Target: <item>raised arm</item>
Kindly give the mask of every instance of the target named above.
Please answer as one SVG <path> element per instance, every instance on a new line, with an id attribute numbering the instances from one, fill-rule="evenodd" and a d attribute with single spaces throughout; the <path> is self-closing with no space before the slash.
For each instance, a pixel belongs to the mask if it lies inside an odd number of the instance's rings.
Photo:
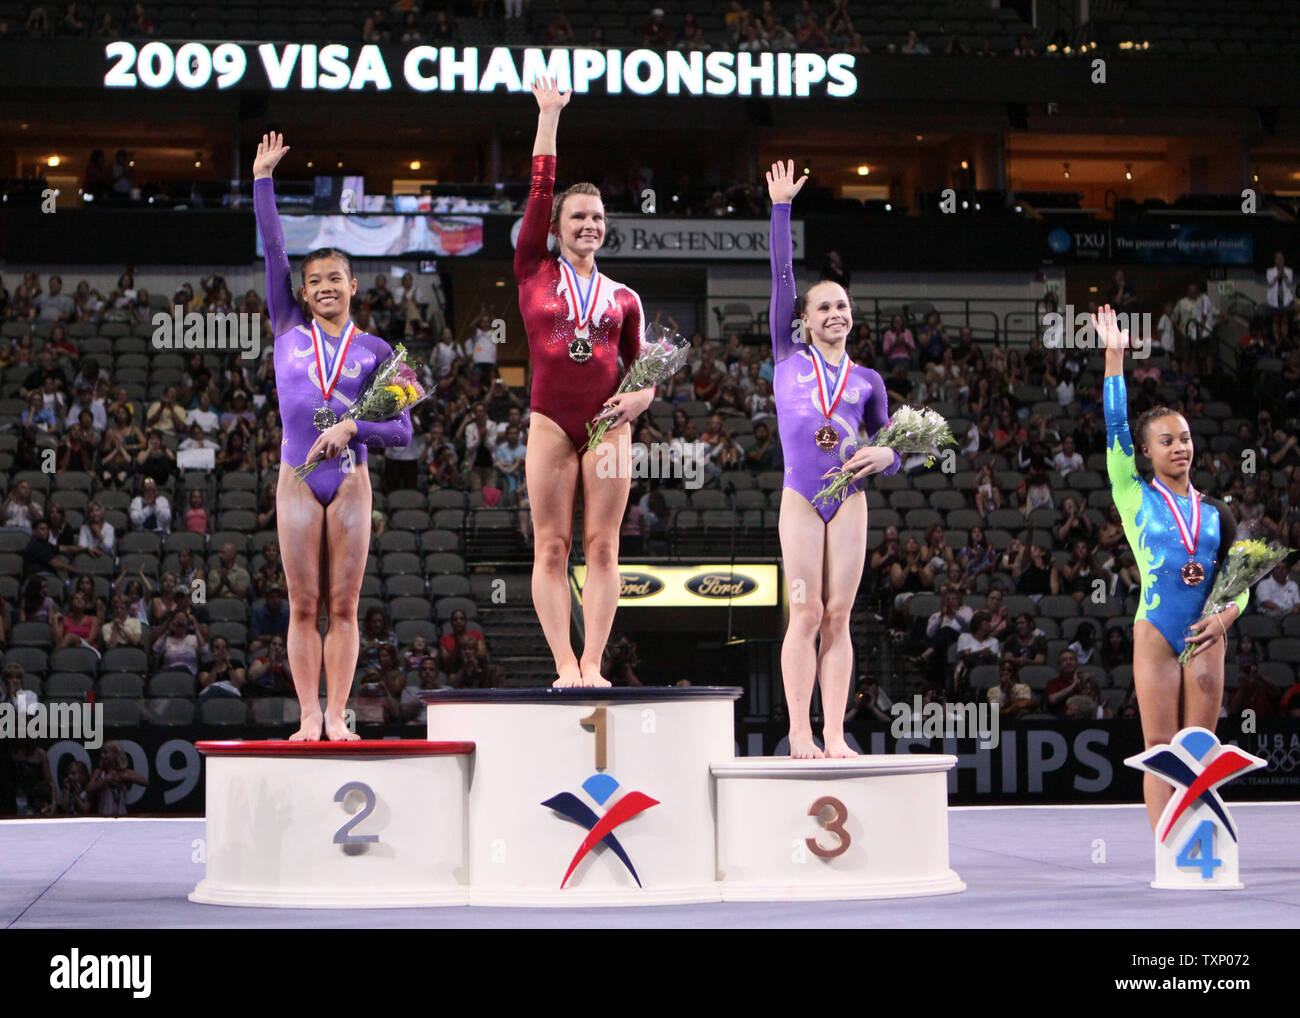
<path id="1" fill-rule="evenodd" d="M 515 279 L 518 283 L 531 276 L 548 255 L 547 243 L 555 179 L 556 157 L 556 136 L 560 112 L 569 101 L 572 92 L 560 92 L 549 78 L 538 78 L 530 85 L 539 107 L 538 124 L 532 156 L 532 173 L 528 200 L 517 241 L 514 262 Z"/>
<path id="2" fill-rule="evenodd" d="M 792 240 L 790 226 L 791 203 L 808 178 L 806 174 L 795 182 L 793 160 L 787 160 L 785 164 L 776 161 L 766 176 L 772 208 L 769 244 L 771 275 L 771 294 L 769 310 L 769 328 L 772 340 L 774 362 L 778 363 L 795 352 L 794 333 L 794 311 L 797 295 L 794 276 Z"/>
<path id="3" fill-rule="evenodd" d="M 295 326 L 305 324 L 305 319 L 293 291 L 290 268 L 274 197 L 273 170 L 290 148 L 283 144 L 283 136 L 273 132 L 262 137 L 254 163 L 254 206 L 256 220 L 264 251 L 266 283 L 266 300 L 274 335 L 278 335 Z"/>
<path id="4" fill-rule="evenodd" d="M 1124 371 L 1124 352 L 1129 340 L 1128 332 L 1119 330 L 1114 310 L 1107 304 L 1093 318 L 1094 326 L 1105 349 L 1106 366 L 1103 384 L 1103 403 L 1107 442 L 1107 469 L 1115 502 L 1122 519 L 1127 523 L 1134 521 L 1142 499 L 1142 482 L 1136 468 L 1133 443 L 1128 418 L 1128 405 Z"/>

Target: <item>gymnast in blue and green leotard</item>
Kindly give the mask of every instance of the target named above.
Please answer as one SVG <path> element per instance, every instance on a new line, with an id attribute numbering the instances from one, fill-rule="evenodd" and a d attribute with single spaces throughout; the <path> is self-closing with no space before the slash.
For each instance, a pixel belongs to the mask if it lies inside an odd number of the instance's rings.
<path id="1" fill-rule="evenodd" d="M 1211 617 L 1198 622 L 1216 573 L 1237 533 L 1232 515 L 1221 501 L 1197 492 L 1191 484 L 1192 437 L 1185 418 L 1170 408 L 1160 406 L 1141 415 L 1135 436 L 1130 433 L 1124 371 L 1128 332 L 1119 330 L 1114 311 L 1107 305 L 1092 319 L 1105 348 L 1106 366 L 1103 393 L 1107 440 L 1107 464 L 1112 493 L 1141 575 L 1141 594 L 1133 625 L 1134 656 L 1133 674 L 1146 747 L 1169 743 L 1181 728 L 1197 725 L 1215 731 L 1223 695 L 1226 630 L 1246 607 L 1248 593 Z M 1153 830 L 1173 787 L 1149 773 L 1144 780 L 1144 796 Z M 1137 472 L 1134 454 L 1135 443 L 1152 461 L 1154 479 L 1147 484 Z M 1196 647 L 1185 668 L 1177 660 L 1187 643 Z"/>

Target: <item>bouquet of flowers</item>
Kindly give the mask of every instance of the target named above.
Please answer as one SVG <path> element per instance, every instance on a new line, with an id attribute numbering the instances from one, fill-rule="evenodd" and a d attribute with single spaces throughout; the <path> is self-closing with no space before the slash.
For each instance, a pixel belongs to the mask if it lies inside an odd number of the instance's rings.
<path id="1" fill-rule="evenodd" d="M 928 454 L 925 466 L 931 466 L 939 447 L 956 443 L 945 418 L 928 408 L 917 408 L 905 405 L 899 408 L 875 437 L 873 446 L 891 449 L 901 455 Z M 842 501 L 847 497 L 854 473 L 842 468 L 834 468 L 822 476 L 833 478 L 814 496 L 813 503 Z"/>
<path id="2" fill-rule="evenodd" d="M 1223 610 L 1267 574 L 1294 550 L 1284 546 L 1258 539 L 1248 539 L 1235 541 L 1230 547 L 1225 561 L 1216 574 L 1214 582 L 1201 614 L 1193 625 Z M 1179 657 L 1179 665 L 1187 665 L 1195 647 L 1188 643 Z"/>
<path id="3" fill-rule="evenodd" d="M 685 362 L 690 349 L 689 342 L 668 326 L 660 325 L 657 321 L 647 326 L 638 355 L 620 384 L 616 394 L 626 393 L 661 384 L 675 374 Z M 583 451 L 596 448 L 613 421 L 603 413 L 587 424 L 589 440 Z"/>
<path id="4" fill-rule="evenodd" d="M 394 351 L 369 377 L 351 407 L 341 415 L 340 420 L 352 420 L 372 422 L 381 422 L 396 419 L 404 410 L 414 407 L 428 397 L 414 369 L 407 361 L 408 354 L 404 345 L 399 344 Z M 295 468 L 295 474 L 301 482 L 322 462 L 323 457 Z"/>

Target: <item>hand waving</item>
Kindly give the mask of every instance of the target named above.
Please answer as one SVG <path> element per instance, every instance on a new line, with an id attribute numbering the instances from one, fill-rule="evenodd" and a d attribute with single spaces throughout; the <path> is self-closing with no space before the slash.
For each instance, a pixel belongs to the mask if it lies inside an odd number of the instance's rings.
<path id="1" fill-rule="evenodd" d="M 557 113 L 567 105 L 572 94 L 571 90 L 562 92 L 558 90 L 553 79 L 546 77 L 534 78 L 530 88 L 538 102 L 540 113 Z"/>
<path id="2" fill-rule="evenodd" d="M 794 179 L 794 160 L 787 160 L 784 166 L 780 161 L 772 164 L 772 169 L 766 174 L 770 197 L 773 204 L 790 203 L 800 190 L 808 178 L 806 173 L 795 183 Z"/>
<path id="3" fill-rule="evenodd" d="M 259 144 L 253 165 L 254 179 L 258 179 L 271 176 L 274 169 L 279 162 L 289 150 L 289 146 L 284 145 L 282 134 L 271 132 L 263 135 L 262 140 Z"/>

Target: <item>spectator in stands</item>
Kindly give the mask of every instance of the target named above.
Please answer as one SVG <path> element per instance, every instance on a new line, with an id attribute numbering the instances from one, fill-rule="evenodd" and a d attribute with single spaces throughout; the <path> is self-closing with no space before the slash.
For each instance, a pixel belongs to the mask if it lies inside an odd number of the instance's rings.
<path id="1" fill-rule="evenodd" d="M 59 553 L 55 545 L 51 542 L 48 522 L 42 519 L 37 521 L 33 526 L 32 534 L 22 554 L 24 562 L 24 577 L 29 577 L 37 574 L 50 576 L 60 573 L 68 575 L 80 575 L 82 571 L 75 567 Z"/>
<path id="2" fill-rule="evenodd" d="M 167 434 L 179 432 L 183 433 L 186 429 L 186 413 L 177 401 L 177 388 L 173 385 L 169 385 L 165 389 L 161 398 L 150 406 L 146 415 L 146 426 L 163 434 Z"/>
<path id="3" fill-rule="evenodd" d="M 1060 575 L 1063 592 L 1081 604 L 1085 598 L 1092 597 L 1097 591 L 1096 582 L 1102 580 L 1101 591 L 1106 591 L 1110 585 L 1110 579 L 1092 551 L 1090 543 L 1083 539 L 1077 539 L 1073 544 L 1069 561 L 1060 567 Z"/>
<path id="4" fill-rule="evenodd" d="M 1078 662 L 1075 653 L 1067 648 L 1058 653 L 1058 675 L 1046 683 L 1044 707 L 1058 717 L 1064 717 L 1068 699 L 1080 692 L 1083 685 L 1083 677 L 1078 670 Z"/>
<path id="5" fill-rule="evenodd" d="M 46 576 L 38 574 L 26 579 L 19 604 L 19 622 L 48 622 L 56 609 L 53 599 L 48 596 Z"/>
<path id="6" fill-rule="evenodd" d="M 386 644 L 397 645 L 397 637 L 389 622 L 385 609 L 375 604 L 367 610 L 360 635 L 361 647 L 358 667 L 373 668 L 378 666 L 379 661 L 378 652 L 380 647 Z"/>
<path id="7" fill-rule="evenodd" d="M 1002 641 L 1013 628 L 1010 616 L 1004 602 L 1004 593 L 1000 588 L 994 587 L 988 591 L 984 610 L 990 617 L 990 634 Z"/>
<path id="8" fill-rule="evenodd" d="M 470 629 L 467 625 L 467 614 L 461 609 L 457 609 L 452 612 L 450 619 L 450 633 L 440 636 L 438 648 L 441 668 L 445 671 L 451 671 L 448 663 L 459 639 L 467 634 L 474 639 L 476 653 L 486 659 L 487 651 L 482 632 L 477 629 Z"/>
<path id="9" fill-rule="evenodd" d="M 129 614 L 127 598 L 120 593 L 112 596 L 110 618 L 101 626 L 101 646 L 106 650 L 121 646 L 141 647 L 144 637 L 144 630 L 140 620 Z"/>
<path id="10" fill-rule="evenodd" d="M 285 637 L 289 636 L 289 606 L 285 605 L 285 590 L 279 586 L 273 586 L 266 591 L 266 597 L 260 605 L 254 605 L 248 617 L 248 649 L 252 650 L 263 645 L 273 636 Z"/>
<path id="11" fill-rule="evenodd" d="M 917 345 L 911 330 L 906 326 L 902 315 L 897 314 L 892 317 L 890 327 L 885 333 L 883 339 L 883 354 L 889 368 L 892 369 L 901 364 L 909 370 L 916 365 Z"/>
<path id="12" fill-rule="evenodd" d="M 221 430 L 221 416 L 211 407 L 211 395 L 207 388 L 203 386 L 198 393 L 195 406 L 186 411 L 185 419 L 190 426 L 191 431 L 196 424 L 204 435 L 211 435 Z"/>
<path id="13" fill-rule="evenodd" d="M 1002 508 L 1003 498 L 1001 490 L 997 483 L 991 466 L 984 464 L 976 472 L 974 483 L 974 502 L 976 511 L 986 518 L 991 511 Z M 990 419 L 986 416 L 982 421 L 987 423 Z M 969 447 L 964 451 L 969 452 L 973 451 Z"/>
<path id="14" fill-rule="evenodd" d="M 926 625 L 925 634 L 930 645 L 918 656 L 911 659 L 914 664 L 925 668 L 929 685 L 941 687 L 945 685 L 944 676 L 948 661 L 948 651 L 972 625 L 974 613 L 970 607 L 961 604 L 962 591 L 946 584 L 941 594 L 940 609 L 930 615 Z"/>
<path id="15" fill-rule="evenodd" d="M 71 559 L 75 557 L 81 550 L 78 540 L 78 534 L 68 522 L 64 508 L 57 503 L 51 503 L 47 519 L 49 526 L 49 540 L 57 553 Z"/>
<path id="16" fill-rule="evenodd" d="M 165 571 L 160 578 L 158 587 L 151 598 L 148 619 L 148 624 L 152 627 L 156 627 L 179 610 L 190 599 L 190 588 L 180 583 L 175 573 L 170 571 Z"/>
<path id="17" fill-rule="evenodd" d="M 1067 435 L 1063 440 L 1061 448 L 1053 459 L 1053 468 L 1064 478 L 1074 471 L 1083 469 L 1084 463 L 1083 457 L 1075 448 L 1073 439 Z"/>
<path id="18" fill-rule="evenodd" d="M 148 779 L 132 770 L 126 753 L 118 742 L 106 742 L 100 751 L 99 762 L 86 787 L 85 794 L 91 805 L 91 812 L 98 816 L 127 816 L 127 799 L 132 786 L 148 786 Z"/>
<path id="19" fill-rule="evenodd" d="M 194 488 L 189 491 L 189 504 L 184 515 L 184 531 L 193 533 L 206 534 L 209 528 L 209 514 L 205 504 L 204 492 L 200 489 Z"/>
<path id="20" fill-rule="evenodd" d="M 1275 342 L 1280 346 L 1289 338 L 1290 317 L 1295 301 L 1293 286 L 1294 275 L 1292 269 L 1286 266 L 1284 253 L 1280 250 L 1275 252 L 1273 265 L 1266 272 L 1267 292 L 1266 302 L 1272 311 L 1272 335 Z"/>
<path id="21" fill-rule="evenodd" d="M 11 531 L 20 531 L 31 535 L 34 531 L 34 524 L 44 518 L 43 506 L 32 494 L 30 482 L 23 480 L 18 480 L 0 505 L 0 529 Z"/>
<path id="22" fill-rule="evenodd" d="M 49 280 L 49 293 L 36 298 L 35 304 L 38 310 L 36 320 L 40 322 L 66 322 L 72 320 L 75 306 L 73 299 L 62 291 L 62 277 L 57 275 L 52 275 Z"/>
<path id="23" fill-rule="evenodd" d="M 242 697 L 248 678 L 246 669 L 230 659 L 229 644 L 225 637 L 217 636 L 212 639 L 211 650 L 211 662 L 198 674 L 199 700 L 214 697 Z"/>
<path id="24" fill-rule="evenodd" d="M 58 447 L 56 457 L 56 469 L 61 472 L 74 471 L 85 473 L 93 473 L 95 456 L 99 440 L 93 427 L 91 411 L 83 410 L 77 423 L 68 429 Z"/>
<path id="25" fill-rule="evenodd" d="M 77 544 L 95 558 L 105 555 L 113 557 L 116 549 L 115 540 L 115 530 L 112 524 L 105 521 L 103 504 L 96 500 L 89 503 L 87 507 L 87 519 L 80 529 Z"/>
<path id="26" fill-rule="evenodd" d="M 1047 473 L 1040 469 L 1031 474 L 1016 487 L 1021 504 L 1021 510 L 1027 518 L 1037 509 L 1054 509 L 1053 491 Z"/>
<path id="27" fill-rule="evenodd" d="M 1025 611 L 1016 617 L 1014 631 L 1006 640 L 1003 646 L 1003 658 L 1018 669 L 1027 665 L 1043 665 L 1046 660 L 1046 639 L 1042 631 L 1035 627 L 1033 617 Z"/>
<path id="28" fill-rule="evenodd" d="M 152 604 L 152 598 L 146 594 L 146 580 L 137 579 L 133 578 L 123 584 L 119 582 L 119 587 L 127 602 L 127 610 L 130 617 L 138 619 L 143 627 L 147 627 L 151 621 L 150 611 Z M 142 567 L 139 576 L 144 577 Z"/>
<path id="29" fill-rule="evenodd" d="M 189 436 L 178 445 L 178 452 L 187 452 L 191 450 L 211 450 L 213 454 L 212 462 L 215 467 L 215 454 L 221 448 L 219 444 L 206 436 L 198 422 L 190 423 Z M 187 459 L 184 464 L 186 469 L 200 469 L 193 461 Z M 178 463 L 183 459 L 178 456 Z"/>
<path id="30" fill-rule="evenodd" d="M 174 611 L 160 620 L 159 634 L 152 646 L 152 651 L 158 657 L 159 671 L 185 670 L 197 677 L 200 658 L 208 653 L 208 646 L 191 611 L 188 600 L 181 600 Z"/>
<path id="31" fill-rule="evenodd" d="M 567 15 L 562 12 L 557 12 L 548 23 L 545 32 L 545 41 L 548 46 L 562 46 L 571 44 L 574 40 L 575 34 Z"/>
<path id="32" fill-rule="evenodd" d="M 146 446 L 136 457 L 136 469 L 146 480 L 150 480 L 159 485 L 168 483 L 177 472 L 175 454 L 165 445 L 162 433 L 156 428 L 149 432 Z"/>
<path id="33" fill-rule="evenodd" d="M 1275 618 L 1281 618 L 1300 610 L 1300 585 L 1290 577 L 1287 563 L 1283 561 L 1276 566 L 1269 575 L 1259 582 L 1255 591 L 1258 606 L 1261 611 Z"/>
<path id="34" fill-rule="evenodd" d="M 387 18 L 383 10 L 376 8 L 364 20 L 362 28 L 362 39 L 368 43 L 379 43 L 388 41 L 390 37 Z"/>
<path id="35" fill-rule="evenodd" d="M 1229 700 L 1227 708 L 1230 715 L 1239 716 L 1246 710 L 1252 710 L 1256 717 L 1273 717 L 1278 715 L 1281 695 L 1281 690 L 1260 676 L 1258 664 L 1246 664 L 1239 668 L 1238 683 Z"/>
<path id="36" fill-rule="evenodd" d="M 893 605 L 897 611 L 903 611 L 912 595 L 932 588 L 934 583 L 933 572 L 923 558 L 920 543 L 913 538 L 909 538 L 903 545 L 901 558 L 893 564 L 890 576 L 890 585 L 895 596 Z"/>
<path id="37" fill-rule="evenodd" d="M 955 560 L 960 566 L 967 577 L 973 578 L 985 573 L 992 573 L 997 556 L 996 550 L 988 543 L 983 526 L 974 526 L 969 528 L 967 542 L 955 555 Z"/>
<path id="38" fill-rule="evenodd" d="M 247 570 L 238 563 L 236 545 L 231 541 L 225 541 L 219 549 L 219 561 L 212 571 L 208 591 L 209 597 L 231 597 L 241 599 L 245 598 L 251 584 L 250 576 Z"/>
<path id="39" fill-rule="evenodd" d="M 946 570 L 957 562 L 953 549 L 946 542 L 946 537 L 942 524 L 936 522 L 926 529 L 925 540 L 922 557 L 926 560 L 932 572 L 936 574 Z"/>
<path id="40" fill-rule="evenodd" d="M 899 532 L 897 527 L 891 525 L 886 528 L 883 539 L 875 549 L 871 551 L 869 563 L 871 572 L 879 576 L 891 576 L 894 566 L 902 562 L 899 539 Z"/>
<path id="41" fill-rule="evenodd" d="M 220 428 L 222 432 L 228 434 L 233 430 L 241 431 L 246 440 L 252 438 L 257 420 L 256 414 L 250 406 L 248 393 L 242 389 L 237 389 L 230 395 L 230 407 L 220 415 Z"/>
<path id="42" fill-rule="evenodd" d="M 253 575 L 253 582 L 255 590 L 258 596 L 265 598 L 271 588 L 277 586 L 283 589 L 286 585 L 284 571 L 278 545 L 274 542 L 269 541 L 263 544 L 262 551 L 263 561 Z"/>
<path id="43" fill-rule="evenodd" d="M 1096 629 L 1094 623 L 1090 621 L 1082 621 L 1076 630 L 1075 638 L 1067 647 L 1075 654 L 1078 664 L 1083 665 L 1095 663 L 1094 658 L 1100 659 L 1100 646 L 1096 641 Z"/>
<path id="44" fill-rule="evenodd" d="M 139 530 L 166 533 L 170 531 L 171 513 L 170 504 L 165 496 L 159 493 L 157 481 L 151 476 L 146 476 L 141 485 L 141 493 L 134 498 L 129 508 L 129 516 L 134 527 Z M 151 446 L 155 443 L 151 437 Z"/>
<path id="45" fill-rule="evenodd" d="M 1056 595 L 1060 593 L 1060 578 L 1058 569 L 1051 565 L 1048 549 L 1040 545 L 1034 545 L 1027 556 L 1024 543 L 1017 539 L 1011 542 L 1008 548 L 1006 565 L 1016 582 L 1016 593 L 1031 597 L 1036 601 L 1049 594 Z"/>
<path id="46" fill-rule="evenodd" d="M 884 379 L 887 393 L 890 399 L 897 402 L 905 402 L 910 398 L 913 388 L 913 384 L 908 375 L 908 364 L 898 360 Z"/>
<path id="47" fill-rule="evenodd" d="M 236 426 L 228 432 L 224 446 L 215 458 L 215 467 L 219 478 L 230 472 L 255 472 L 257 466 L 253 451 L 249 446 L 245 431 Z"/>
<path id="48" fill-rule="evenodd" d="M 1132 644 L 1126 629 L 1119 625 L 1112 625 L 1107 629 L 1105 639 L 1099 650 L 1099 659 L 1102 666 L 1111 671 L 1123 665 L 1132 665 Z"/>
<path id="49" fill-rule="evenodd" d="M 99 641 L 100 620 L 87 612 L 85 598 L 79 591 L 71 595 L 69 611 L 66 615 L 55 612 L 50 622 L 53 645 L 55 649 L 80 646 L 84 643 L 98 649 Z"/>
<path id="50" fill-rule="evenodd" d="M 918 55 L 929 55 L 930 52 L 928 47 L 920 38 L 915 30 L 908 30 L 906 39 L 901 48 L 901 52 L 905 54 Z"/>
<path id="51" fill-rule="evenodd" d="M 244 689 L 249 696 L 285 696 L 294 694 L 294 685 L 285 649 L 285 639 L 281 636 L 272 636 L 265 644 L 256 650 L 250 645 L 251 662 L 248 668 L 247 679 Z"/>
<path id="52" fill-rule="evenodd" d="M 480 402 L 474 404 L 472 416 L 465 417 L 461 422 L 454 437 L 458 441 L 464 441 L 465 453 L 464 463 L 468 466 L 471 490 L 477 490 L 489 484 L 495 487 L 495 465 L 493 453 L 499 442 L 498 432 L 503 430 L 499 424 L 488 417 L 486 406 Z"/>
<path id="53" fill-rule="evenodd" d="M 516 491 L 524 470 L 526 447 L 521 443 L 518 427 L 508 426 L 505 431 L 505 441 L 496 446 L 495 467 L 499 474 L 504 478 L 507 492 L 512 494 Z"/>
<path id="54" fill-rule="evenodd" d="M 959 665 L 964 665 L 966 674 L 974 667 L 984 664 L 996 664 L 1000 656 L 999 640 L 990 634 L 990 620 L 987 612 L 979 611 L 972 616 L 969 631 L 961 634 L 957 641 L 957 657 Z M 958 686 L 962 685 L 960 677 L 956 676 Z"/>
<path id="55" fill-rule="evenodd" d="M 151 36 L 155 34 L 155 24 L 148 15 L 142 3 L 134 3 L 130 17 L 126 20 L 124 32 L 127 37 L 140 36 Z"/>
<path id="56" fill-rule="evenodd" d="M 59 787 L 58 812 L 66 816 L 81 817 L 91 814 L 92 805 L 87 790 L 90 779 L 90 773 L 86 765 L 79 760 L 68 758 L 65 761 L 64 775 Z"/>
<path id="57" fill-rule="evenodd" d="M 641 34 L 642 45 L 651 48 L 662 50 L 666 48 L 671 32 L 665 19 L 663 9 L 655 7 L 651 12 L 651 19 L 643 26 Z"/>
<path id="58" fill-rule="evenodd" d="M 880 686 L 878 680 L 866 675 L 859 675 L 857 683 L 857 691 L 855 696 L 851 698 L 850 706 L 845 716 L 846 723 L 860 716 L 862 720 L 884 723 L 892 722 L 893 716 L 891 710 L 893 702 Z"/>
<path id="59" fill-rule="evenodd" d="M 1058 520 L 1052 531 L 1056 546 L 1061 548 L 1070 547 L 1075 541 L 1084 540 L 1091 543 L 1097 538 L 1097 527 L 1095 522 L 1086 515 L 1077 501 L 1072 497 L 1065 497 Z"/>
<path id="60" fill-rule="evenodd" d="M 265 478 L 259 491 L 257 515 L 257 530 L 276 530 L 276 506 L 275 491 L 277 482 L 274 476 Z"/>
<path id="61" fill-rule="evenodd" d="M 745 454 L 744 466 L 754 471 L 763 472 L 781 469 L 783 460 L 779 443 L 765 422 L 759 419 L 754 425 L 752 446 Z"/>
<path id="62" fill-rule="evenodd" d="M 1118 312 L 1135 312 L 1138 302 L 1138 295 L 1136 289 L 1127 279 L 1123 269 L 1116 269 L 1112 284 L 1108 287 L 1103 303 L 1109 304 Z"/>
<path id="63" fill-rule="evenodd" d="M 1198 344 L 1210 335 L 1216 319 L 1216 312 L 1207 294 L 1202 292 L 1199 286 L 1194 282 L 1188 284 L 1184 297 L 1174 306 L 1174 322 L 1177 335 L 1187 344 Z M 1186 351 L 1185 345 L 1179 348 Z"/>

